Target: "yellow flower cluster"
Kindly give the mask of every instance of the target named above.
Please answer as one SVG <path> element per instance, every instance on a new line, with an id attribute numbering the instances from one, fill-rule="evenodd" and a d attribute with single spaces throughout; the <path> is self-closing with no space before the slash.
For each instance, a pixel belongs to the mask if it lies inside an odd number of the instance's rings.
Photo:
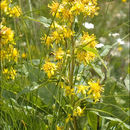
<path id="1" fill-rule="evenodd" d="M 77 94 L 80 93 L 84 95 L 86 95 L 87 93 L 88 97 L 89 97 L 93 99 L 94 99 L 95 102 L 99 101 L 99 100 L 101 97 L 101 92 L 103 92 L 103 90 L 104 90 L 102 86 L 100 85 L 99 80 L 97 82 L 89 81 L 88 84 L 90 86 L 78 85 L 77 88 Z"/>
<path id="2" fill-rule="evenodd" d="M 3 25 L 2 24 L 1 22 L 0 26 L 0 30 L 1 44 L 1 59 L 2 61 L 7 60 L 10 62 L 12 60 L 16 62 L 17 62 L 18 56 L 18 52 L 16 48 L 13 46 L 17 43 L 14 42 L 14 32 L 9 28 Z"/>
<path id="3" fill-rule="evenodd" d="M 86 90 L 88 90 L 88 87 L 83 85 L 78 85 L 77 88 L 77 93 L 80 93 L 84 95 L 86 94 Z"/>
<path id="4" fill-rule="evenodd" d="M 81 44 L 82 45 L 87 47 L 90 48 L 96 49 L 95 46 L 96 46 L 98 42 L 97 43 L 96 38 L 94 34 L 90 35 L 89 36 L 88 32 L 84 32 L 82 37 L 81 38 L 80 42 Z M 77 59 L 81 62 L 83 62 L 86 66 L 86 63 L 88 63 L 92 61 L 93 61 L 96 56 L 93 52 L 89 51 L 86 51 L 82 49 L 79 49 L 77 52 Z"/>
<path id="5" fill-rule="evenodd" d="M 53 1 L 52 5 L 47 6 L 51 9 L 52 16 L 53 14 L 53 17 L 56 13 L 56 17 L 61 19 L 62 20 L 71 20 L 75 17 L 73 16 L 76 16 L 82 13 L 85 17 L 89 16 L 93 17 L 93 16 L 98 14 L 99 7 L 97 7 L 97 0 L 62 0 L 61 4 L 60 4 L 57 2 L 55 2 Z"/>
<path id="6" fill-rule="evenodd" d="M 89 36 L 88 32 L 83 32 L 83 35 L 81 39 L 81 44 L 83 45 L 87 45 L 87 47 L 95 48 L 95 46 L 96 46 L 98 42 L 97 43 L 96 38 L 94 34 L 90 35 Z"/>
<path id="7" fill-rule="evenodd" d="M 59 25 L 55 22 L 51 27 L 52 31 L 51 29 L 52 32 L 48 35 L 50 36 L 45 35 L 45 36 L 41 38 L 43 44 L 44 42 L 47 46 L 48 48 L 49 46 L 53 47 L 53 43 L 59 44 L 60 43 L 64 44 L 65 43 L 65 39 L 70 39 L 72 35 L 73 37 L 74 33 L 71 29 L 66 26 L 63 26 Z"/>
<path id="8" fill-rule="evenodd" d="M 122 0 L 123 3 L 124 1 L 124 3 L 128 1 L 126 0 Z"/>
<path id="9" fill-rule="evenodd" d="M 5 68 L 3 71 L 4 76 L 5 75 L 7 79 L 11 79 L 14 80 L 16 75 L 16 70 L 13 69 L 13 67 L 9 68 L 11 69 Z"/>
<path id="10" fill-rule="evenodd" d="M 22 13 L 21 8 L 17 5 L 12 7 L 11 2 L 12 4 L 12 1 L 4 0 L 2 0 L 0 3 L 0 10 L 4 13 L 10 16 L 11 17 L 19 17 Z"/>
<path id="11" fill-rule="evenodd" d="M 76 94 L 74 92 L 74 88 L 69 87 L 71 86 L 66 86 L 65 89 L 65 94 L 66 96 L 70 96 Z"/>
<path id="12" fill-rule="evenodd" d="M 59 49 L 55 52 L 54 56 L 55 55 L 56 60 L 62 60 L 65 53 L 64 52 L 62 49 L 63 48 L 57 48 Z"/>
<path id="13" fill-rule="evenodd" d="M 83 114 L 83 110 L 79 105 L 75 110 L 74 108 L 73 115 L 74 116 L 81 116 Z"/>
<path id="14" fill-rule="evenodd" d="M 1 46 L 0 50 L 1 52 L 1 56 L 0 58 L 1 62 L 7 66 L 9 62 L 17 62 L 18 60 L 18 52 L 16 48 L 15 47 L 16 42 L 15 44 L 14 40 L 14 32 L 11 30 L 12 29 L 5 26 L 1 23 L 0 24 L 0 30 Z M 16 74 L 16 72 L 13 68 L 12 66 L 10 69 L 4 68 L 3 70 L 3 74 L 6 74 L 7 75 L 7 79 L 14 79 Z"/>
<path id="15" fill-rule="evenodd" d="M 86 66 L 86 63 L 88 63 L 94 60 L 95 56 L 96 55 L 92 52 L 83 50 L 79 50 L 77 53 L 77 59 L 81 62 L 83 62 Z"/>
<path id="16" fill-rule="evenodd" d="M 14 41 L 14 32 L 9 28 L 3 25 L 2 24 L 1 22 L 0 27 L 0 32 L 1 40 L 1 44 L 4 44 L 2 45 L 6 44 L 10 43 L 8 42 L 14 43 L 13 39 Z"/>
<path id="17" fill-rule="evenodd" d="M 92 97 L 95 101 L 95 102 L 99 101 L 99 100 L 101 97 L 101 92 L 103 92 L 103 87 L 99 84 L 99 80 L 96 82 L 90 81 L 88 82 L 89 86 L 88 85 L 89 90 L 87 94 L 92 96 Z"/>
<path id="18" fill-rule="evenodd" d="M 61 127 L 57 125 L 56 128 L 56 130 L 63 130 L 63 127 Z"/>
<path id="19" fill-rule="evenodd" d="M 46 60 L 45 64 L 44 64 L 42 69 L 46 72 L 49 78 L 51 78 L 51 76 L 53 76 L 55 71 L 57 67 L 55 64 L 47 61 Z"/>
<path id="20" fill-rule="evenodd" d="M 71 113 L 70 115 L 69 113 L 68 115 L 65 122 L 68 123 L 68 122 L 73 120 L 72 117 Z"/>

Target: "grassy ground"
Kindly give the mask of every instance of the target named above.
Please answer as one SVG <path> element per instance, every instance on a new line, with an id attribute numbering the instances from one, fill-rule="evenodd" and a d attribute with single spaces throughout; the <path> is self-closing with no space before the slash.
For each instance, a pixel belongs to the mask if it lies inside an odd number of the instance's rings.
<path id="1" fill-rule="evenodd" d="M 0 88 L 1 92 L 0 105 L 0 130 L 55 130 L 57 125 L 61 127 L 56 130 L 64 129 L 68 130 L 75 129 L 71 123 L 65 124 L 65 120 L 67 119 L 69 106 L 66 105 L 70 100 L 63 95 L 63 90 L 57 87 L 59 82 L 56 78 L 48 79 L 45 73 L 41 69 L 48 51 L 45 45 L 41 43 L 40 39 L 43 35 L 48 33 L 50 21 L 49 19 L 53 19 L 53 18 L 47 5 L 53 2 L 50 0 L 14 0 L 13 3 L 19 5 L 22 10 L 22 16 L 18 18 L 11 18 L 4 16 L 6 19 L 6 26 L 10 27 L 14 31 L 15 35 L 16 47 L 19 50 L 18 63 L 12 63 L 17 72 L 17 74 L 14 80 L 7 79 L 7 78 L 2 72 L 4 66 L 9 67 L 6 63 L 1 61 L 1 77 L 0 75 L 1 83 Z M 90 66 L 87 68 L 78 68 L 78 72 L 83 69 L 82 75 L 83 81 L 90 79 L 92 77 L 95 79 L 100 78 L 104 87 L 104 93 L 103 91 L 101 102 L 94 104 L 90 101 L 84 100 L 81 102 L 81 106 L 87 105 L 84 116 L 76 118 L 79 125 L 77 130 L 125 130 L 129 129 L 129 122 L 128 118 L 129 114 L 129 76 L 130 72 L 129 63 L 129 22 L 128 18 L 129 12 L 129 2 L 123 2 L 120 0 L 105 0 L 103 1 L 99 0 L 99 15 L 92 18 L 87 18 L 84 22 L 88 22 L 94 24 L 94 29 L 86 29 L 83 25 L 82 27 L 83 31 L 87 31 L 91 34 L 94 33 L 99 43 L 105 45 L 98 49 L 100 55 L 107 67 L 107 72 L 102 64 L 97 60 Z M 23 53 L 27 54 L 25 58 L 21 57 Z M 53 54 L 49 53 L 50 58 L 53 58 Z M 1 21 L 3 16 L 2 14 Z M 57 76 L 61 80 L 65 79 L 61 79 Z"/>

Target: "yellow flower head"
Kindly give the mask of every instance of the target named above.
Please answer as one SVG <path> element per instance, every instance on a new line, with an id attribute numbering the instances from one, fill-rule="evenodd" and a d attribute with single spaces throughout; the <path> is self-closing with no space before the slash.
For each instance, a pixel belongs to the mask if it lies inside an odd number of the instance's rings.
<path id="1" fill-rule="evenodd" d="M 68 114 L 67 118 L 66 119 L 66 123 L 69 123 L 67 122 L 72 121 L 72 117 L 71 114 Z"/>
<path id="2" fill-rule="evenodd" d="M 51 78 L 52 75 L 54 75 L 54 73 L 57 67 L 56 66 L 54 63 L 48 62 L 46 60 L 45 64 L 44 64 L 42 69 L 46 72 L 49 78 Z"/>
<path id="3" fill-rule="evenodd" d="M 69 87 L 71 86 L 66 86 L 65 89 L 65 94 L 66 96 L 70 96 L 76 94 L 74 92 L 74 88 Z"/>
<path id="4" fill-rule="evenodd" d="M 83 62 L 86 66 L 86 63 L 88 63 L 94 60 L 95 56 L 96 55 L 92 52 L 88 51 L 87 52 L 83 50 L 79 50 L 77 53 L 77 58 L 79 62 Z"/>
<path id="5" fill-rule="evenodd" d="M 81 116 L 83 114 L 83 110 L 79 105 L 75 110 L 74 108 L 73 115 L 76 116 Z"/>
<path id="6" fill-rule="evenodd" d="M 75 1 L 74 4 L 70 10 L 74 13 L 72 14 L 78 15 L 82 12 L 84 11 L 85 7 L 85 5 L 80 1 Z"/>
<path id="7" fill-rule="evenodd" d="M 3 74 L 7 74 L 8 72 L 8 68 L 4 68 L 3 73 Z"/>
<path id="8" fill-rule="evenodd" d="M 2 27 L 0 32 L 1 40 L 1 44 L 7 44 L 8 42 L 12 42 L 13 44 L 14 36 L 14 32 L 9 28 L 5 26 L 0 26 Z"/>
<path id="9" fill-rule="evenodd" d="M 97 46 L 97 42 L 96 40 L 95 42 L 96 38 L 94 34 L 90 35 L 89 36 L 88 32 L 84 32 L 83 36 L 81 40 L 81 42 L 82 44 L 86 44 L 87 46 L 88 47 L 95 48 L 96 44 Z"/>
<path id="10" fill-rule="evenodd" d="M 18 52 L 16 48 L 14 48 L 12 54 L 13 52 L 12 56 L 14 57 L 17 57 L 18 56 Z"/>
<path id="11" fill-rule="evenodd" d="M 46 44 L 49 49 L 50 45 L 53 49 L 53 43 L 52 45 L 53 41 L 52 37 L 48 36 L 45 34 L 44 37 L 41 38 L 41 43 Z"/>
<path id="12" fill-rule="evenodd" d="M 24 59 L 27 57 L 26 53 L 22 53 L 21 57 Z"/>
<path id="13" fill-rule="evenodd" d="M 99 101 L 99 100 L 101 97 L 101 92 L 103 92 L 103 88 L 102 87 L 99 83 L 99 79 L 97 82 L 90 81 L 88 82 L 89 86 L 88 85 L 89 88 L 88 95 L 92 95 L 92 96 L 95 101 L 95 102 Z"/>
<path id="14" fill-rule="evenodd" d="M 0 3 L 0 9 L 6 13 L 8 8 L 8 5 L 7 0 L 2 0 Z"/>
<path id="15" fill-rule="evenodd" d="M 22 13 L 21 8 L 18 6 L 14 6 L 13 8 L 9 8 L 9 13 L 10 17 L 19 17 Z"/>
<path id="16" fill-rule="evenodd" d="M 126 0 L 122 0 L 123 3 L 124 1 L 124 3 L 128 1 Z"/>
<path id="17" fill-rule="evenodd" d="M 56 130 L 63 130 L 63 127 L 57 125 L 56 128 Z"/>
<path id="18" fill-rule="evenodd" d="M 71 38 L 71 35 L 72 37 L 74 33 L 71 29 L 67 28 L 64 28 L 63 26 L 63 34 L 65 38 Z"/>
<path id="19" fill-rule="evenodd" d="M 8 68 L 4 69 L 2 73 L 5 75 L 6 75 L 7 80 L 8 79 L 10 79 L 14 80 L 16 75 L 16 70 L 12 69 L 14 68 L 12 66 L 9 70 Z"/>
<path id="20" fill-rule="evenodd" d="M 54 15 L 56 12 L 59 6 L 59 3 L 54 1 L 53 0 L 52 5 L 48 5 L 48 6 L 51 10 L 52 15 Z"/>
<path id="21" fill-rule="evenodd" d="M 77 93 L 87 94 L 86 93 L 86 89 L 87 91 L 88 87 L 83 85 L 78 85 L 77 88 Z"/>
<path id="22" fill-rule="evenodd" d="M 61 30 L 57 30 L 53 32 L 52 33 L 53 42 L 54 40 L 57 45 L 60 41 L 64 40 L 63 39 L 63 34 L 59 31 Z"/>
<path id="23" fill-rule="evenodd" d="M 64 52 L 61 47 L 60 49 L 59 47 L 58 51 L 55 52 L 55 56 L 56 60 L 62 60 L 64 55 Z"/>

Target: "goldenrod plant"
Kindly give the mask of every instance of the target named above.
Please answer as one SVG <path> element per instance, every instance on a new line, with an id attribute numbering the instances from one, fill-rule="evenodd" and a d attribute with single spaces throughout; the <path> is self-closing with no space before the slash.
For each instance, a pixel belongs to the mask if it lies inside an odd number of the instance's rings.
<path id="1" fill-rule="evenodd" d="M 0 76 L 1 82 L 0 89 L 1 93 L 0 106 L 0 129 L 5 130 L 87 130 L 129 130 L 129 55 L 128 57 L 129 47 L 128 43 L 129 39 L 129 35 L 128 4 L 128 0 L 120 0 L 116 1 L 110 0 L 51 0 L 45 1 L 23 0 L 1 0 L 0 3 L 1 14 L 0 23 L 0 57 L 1 65 Z"/>

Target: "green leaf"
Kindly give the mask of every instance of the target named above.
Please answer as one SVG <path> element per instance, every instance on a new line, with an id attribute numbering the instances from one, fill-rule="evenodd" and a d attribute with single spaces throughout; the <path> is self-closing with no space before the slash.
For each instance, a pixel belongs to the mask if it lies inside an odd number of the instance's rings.
<path id="1" fill-rule="evenodd" d="M 33 81 L 32 86 L 29 86 L 25 88 L 17 94 L 17 99 L 24 94 L 26 94 L 35 90 L 39 88 L 40 85 L 35 82 L 34 83 Z"/>
<path id="2" fill-rule="evenodd" d="M 101 78 L 103 80 L 105 77 L 104 73 L 102 71 L 100 66 L 93 64 L 91 64 L 91 65 L 94 70 Z"/>
<path id="3" fill-rule="evenodd" d="M 130 85 L 130 78 L 128 77 L 130 77 L 128 73 L 124 81 L 126 87 L 128 91 L 130 91 L 130 87 L 129 89 Z"/>
<path id="4" fill-rule="evenodd" d="M 47 19 L 46 17 L 42 16 L 37 19 L 36 19 L 26 16 L 25 18 L 29 19 L 29 20 L 43 24 L 45 27 L 49 27 L 51 22 L 51 19 Z"/>
<path id="5" fill-rule="evenodd" d="M 56 95 L 56 91 L 57 89 L 55 85 L 53 84 L 55 83 L 52 83 L 48 84 L 46 87 L 46 85 L 39 89 L 38 91 L 39 95 L 45 104 L 46 103 L 48 105 L 53 105 L 54 101 L 54 96 Z"/>
<path id="6" fill-rule="evenodd" d="M 100 55 L 101 56 L 106 56 L 109 52 L 112 47 L 109 45 L 107 45 L 103 47 L 101 52 Z"/>
<path id="7" fill-rule="evenodd" d="M 97 50 L 96 49 L 85 46 L 85 47 L 82 48 L 86 51 L 88 51 L 93 52 L 99 59 L 107 71 L 107 66 L 105 64 L 103 60 L 100 56 Z"/>
<path id="8" fill-rule="evenodd" d="M 88 124 L 91 126 L 92 130 L 97 130 L 97 115 L 94 113 L 90 111 L 88 112 L 87 113 Z"/>
<path id="9" fill-rule="evenodd" d="M 106 117 L 110 119 L 110 117 L 114 118 L 118 121 L 123 123 L 127 123 L 125 124 L 129 125 L 129 118 L 128 114 L 119 107 L 120 106 L 110 104 L 102 103 L 98 103 L 93 105 L 90 103 L 93 107 L 85 106 L 87 107 L 86 110 L 89 111 L 93 111 L 98 112 L 101 116 Z"/>
<path id="10" fill-rule="evenodd" d="M 125 86 L 121 83 L 112 78 L 111 78 L 107 80 L 104 86 L 104 92 L 102 98 L 104 103 L 111 104 L 113 104 L 118 105 L 118 106 L 123 108 L 126 109 L 129 107 L 129 93 Z"/>
<path id="11" fill-rule="evenodd" d="M 47 19 L 46 17 L 42 16 L 38 18 L 39 21 L 44 24 L 45 27 L 49 27 L 51 23 L 51 19 Z"/>

